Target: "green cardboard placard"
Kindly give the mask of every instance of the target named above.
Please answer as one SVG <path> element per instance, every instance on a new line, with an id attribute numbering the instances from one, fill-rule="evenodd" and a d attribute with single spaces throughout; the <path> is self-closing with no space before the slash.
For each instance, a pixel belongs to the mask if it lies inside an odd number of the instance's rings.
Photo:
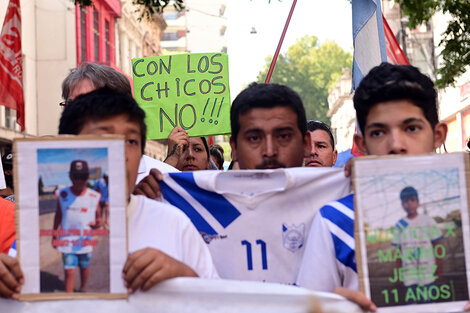
<path id="1" fill-rule="evenodd" d="M 228 56 L 224 53 L 193 53 L 164 56 L 158 56 L 132 59 L 132 65 L 134 92 L 135 99 L 146 113 L 147 139 L 151 140 L 158 139 L 166 139 L 173 128 L 177 126 L 187 130 L 190 137 L 226 134 L 230 133 L 230 98 L 228 68 Z"/>

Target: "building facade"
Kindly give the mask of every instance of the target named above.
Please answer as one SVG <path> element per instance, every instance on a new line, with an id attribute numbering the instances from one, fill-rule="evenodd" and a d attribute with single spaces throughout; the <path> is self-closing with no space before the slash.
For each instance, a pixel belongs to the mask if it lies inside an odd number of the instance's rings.
<path id="1" fill-rule="evenodd" d="M 331 122 L 331 128 L 334 136 L 336 149 L 339 153 L 351 149 L 353 142 L 353 136 L 355 132 L 356 120 L 355 110 L 353 104 L 351 91 L 352 81 L 351 72 L 349 68 L 345 68 L 342 75 L 334 86 L 330 91 L 328 97 L 329 110 L 327 114 Z"/>
<path id="2" fill-rule="evenodd" d="M 449 17 L 438 13 L 434 15 L 430 22 L 411 30 L 405 26 L 407 21 L 401 14 L 399 5 L 392 1 L 384 0 L 382 4 L 383 14 L 409 61 L 412 65 L 417 67 L 434 81 L 436 80 L 436 69 L 441 61 L 439 54 L 441 50 L 438 46 L 441 39 L 441 35 L 447 26 Z M 457 79 L 456 86 L 438 90 L 439 118 L 448 125 L 448 132 L 445 144 L 440 150 L 449 152 L 464 151 L 470 136 L 470 70 Z M 352 98 L 348 88 L 343 88 L 347 79 L 347 74 L 343 73 L 337 84 L 330 92 L 328 100 L 330 107 L 328 114 L 331 120 L 331 125 L 338 140 L 338 151 L 351 148 L 352 143 L 351 130 L 355 131 L 351 125 L 355 125 L 355 112 L 353 107 Z"/>
<path id="3" fill-rule="evenodd" d="M 75 68 L 84 62 L 93 62 L 107 65 L 131 77 L 130 58 L 161 54 L 160 38 L 166 24 L 159 15 L 150 20 L 137 21 L 138 14 L 131 0 L 93 0 L 93 6 L 81 8 L 69 0 L 21 0 L 23 69 L 23 84 L 25 104 L 25 132 L 20 132 L 16 122 L 16 112 L 0 105 L 0 154 L 11 146 L 14 137 L 56 135 L 62 108 L 58 105 L 61 101 L 61 85 L 64 78 Z M 161 160 L 164 156 L 161 152 L 165 149 L 157 144 L 149 144 L 149 153 Z M 0 1 L 0 20 L 3 21 L 9 1 Z"/>
<path id="4" fill-rule="evenodd" d="M 225 16 L 226 0 L 185 0 L 185 10 L 181 12 L 177 12 L 174 8 L 166 7 L 163 17 L 167 24 L 161 43 L 162 48 L 169 53 L 180 52 L 190 52 L 194 53 L 213 52 L 227 52 L 225 31 L 227 26 L 227 21 Z"/>

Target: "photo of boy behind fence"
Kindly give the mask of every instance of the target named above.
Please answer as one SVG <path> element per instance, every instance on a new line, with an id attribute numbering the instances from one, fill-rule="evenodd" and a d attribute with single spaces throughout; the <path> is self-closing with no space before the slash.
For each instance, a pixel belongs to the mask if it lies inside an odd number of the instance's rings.
<path id="1" fill-rule="evenodd" d="M 438 251 L 439 247 L 438 244 L 443 238 L 436 222 L 429 216 L 425 214 L 418 214 L 419 199 L 417 190 L 411 186 L 406 186 L 400 193 L 400 198 L 403 209 L 406 213 L 406 217 L 400 219 L 396 224 L 395 236 L 392 240 L 392 245 L 396 246 L 401 251 L 401 255 L 405 258 L 397 258 L 397 266 L 394 271 L 392 282 L 399 281 L 406 287 L 411 289 L 414 295 L 420 289 L 430 289 L 442 273 L 442 266 L 441 259 L 434 256 L 434 251 Z M 412 297 L 408 303 L 423 303 L 432 302 L 431 297 Z"/>
<path id="2" fill-rule="evenodd" d="M 457 205 L 459 196 L 454 196 L 438 199 L 435 194 L 430 195 L 428 189 L 424 202 L 421 198 L 422 194 L 416 186 L 406 185 L 399 192 L 397 196 L 401 204 L 400 208 L 402 217 L 397 220 L 393 226 L 386 228 L 378 228 L 367 231 L 367 249 L 370 286 L 372 301 L 380 306 L 390 306 L 444 302 L 463 300 L 468 298 L 466 269 L 463 243 L 461 213 Z M 454 177 L 454 173 L 449 172 L 449 177 Z"/>

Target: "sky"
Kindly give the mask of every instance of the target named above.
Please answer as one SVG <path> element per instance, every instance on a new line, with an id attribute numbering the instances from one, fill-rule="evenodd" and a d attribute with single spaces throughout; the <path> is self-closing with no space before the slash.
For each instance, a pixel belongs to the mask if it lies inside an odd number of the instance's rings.
<path id="1" fill-rule="evenodd" d="M 227 0 L 225 15 L 227 23 L 226 37 L 230 68 L 229 68 L 231 95 L 232 101 L 243 87 L 256 80 L 258 72 L 263 69 L 266 57 L 274 54 L 292 4 L 294 0 Z M 315 35 L 320 39 L 320 43 L 329 40 L 335 41 L 344 49 L 352 53 L 352 22 L 351 3 L 346 0 L 298 0 L 282 47 L 282 53 L 298 39 L 306 35 Z M 2 22 L 8 2 L 0 0 L 0 22 Z M 256 34 L 250 34 L 253 26 L 256 30 Z"/>
<path id="2" fill-rule="evenodd" d="M 243 87 L 256 80 L 258 72 L 263 69 L 267 55 L 274 55 L 288 15 L 294 0 L 228 0 L 226 9 L 227 25 L 226 37 L 230 65 L 229 70 L 232 101 Z M 298 0 L 283 43 L 281 52 L 285 52 L 298 39 L 306 35 L 313 35 L 318 37 L 321 43 L 327 40 L 334 41 L 344 49 L 352 53 L 352 22 L 351 3 L 346 0 Z M 256 34 L 250 34 L 253 26 L 256 30 Z"/>
<path id="3" fill-rule="evenodd" d="M 63 186 L 71 184 L 69 177 L 70 163 L 74 160 L 87 160 L 89 169 L 100 167 L 103 173 L 108 172 L 108 153 L 107 148 L 80 148 L 78 149 L 38 149 L 38 177 L 42 177 L 45 186 L 54 186 L 56 185 Z"/>

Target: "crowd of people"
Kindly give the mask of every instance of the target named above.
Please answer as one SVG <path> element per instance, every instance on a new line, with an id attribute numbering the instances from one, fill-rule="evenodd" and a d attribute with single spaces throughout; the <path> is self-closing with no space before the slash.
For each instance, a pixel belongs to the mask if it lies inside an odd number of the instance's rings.
<path id="1" fill-rule="evenodd" d="M 189 137 L 187 131 L 176 126 L 168 137 L 168 153 L 164 162 L 144 156 L 146 132 L 145 114 L 132 97 L 129 82 L 125 76 L 107 66 L 85 63 L 71 73 L 64 81 L 62 88 L 64 110 L 60 119 L 59 134 L 87 135 L 116 134 L 125 136 L 129 242 L 129 255 L 123 269 L 124 283 L 131 293 L 139 289 L 145 291 L 165 279 L 182 276 L 197 276 L 205 278 L 219 278 L 208 248 L 189 219 L 179 210 L 161 201 L 160 181 L 163 173 L 181 171 L 213 170 L 223 169 L 224 151 L 220 146 L 208 146 L 205 137 Z M 332 167 L 337 160 L 334 138 L 330 128 L 323 122 L 307 119 L 301 98 L 289 87 L 276 84 L 259 84 L 253 83 L 239 94 L 233 101 L 230 114 L 231 130 L 230 144 L 235 168 L 246 169 L 269 169 L 299 167 Z M 354 141 L 363 155 L 415 155 L 435 152 L 445 141 L 448 127 L 438 119 L 437 94 L 432 81 L 415 67 L 383 63 L 369 71 L 354 94 L 354 102 L 360 133 L 354 134 Z M 375 305 L 359 291 L 354 242 L 354 194 L 332 201 L 321 208 L 314 219 L 308 235 L 296 284 L 317 291 L 336 292 L 357 303 L 365 309 L 375 311 Z M 25 279 L 17 259 L 7 254 L 14 240 L 14 206 L 0 199 L 0 203 L 5 209 L 0 221 L 0 296 L 17 299 Z M 237 279 L 237 277 L 219 277 L 223 279 Z M 411 215 L 408 219 L 412 220 L 417 216 Z M 345 175 L 350 175 L 347 167 Z"/>

